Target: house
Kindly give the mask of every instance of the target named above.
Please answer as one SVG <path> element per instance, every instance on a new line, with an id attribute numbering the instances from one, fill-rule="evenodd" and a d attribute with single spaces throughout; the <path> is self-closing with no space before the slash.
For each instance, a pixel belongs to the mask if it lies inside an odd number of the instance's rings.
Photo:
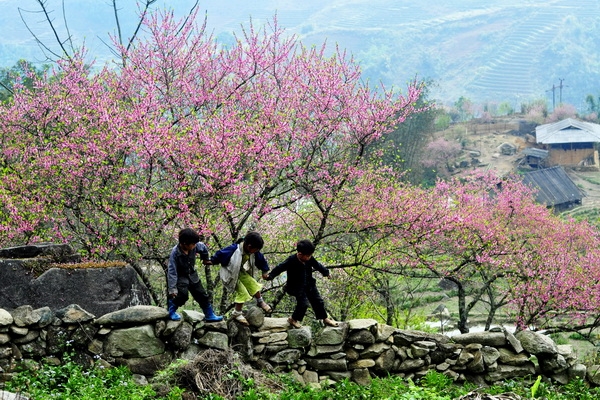
<path id="1" fill-rule="evenodd" d="M 531 147 L 527 147 L 521 152 L 525 157 L 524 161 L 528 165 L 533 168 L 542 168 L 546 167 L 549 152 L 546 150 Z"/>
<path id="2" fill-rule="evenodd" d="M 600 167 L 600 163 L 595 144 L 600 142 L 600 125 L 581 121 L 570 118 L 554 123 L 541 125 L 536 128 L 536 142 L 542 145 L 548 152 L 547 165 L 552 166 L 561 165 L 575 167 L 591 167 L 596 170 Z"/>
<path id="3" fill-rule="evenodd" d="M 523 177 L 523 182 L 536 190 L 535 198 L 538 203 L 545 204 L 547 207 L 552 208 L 557 212 L 561 212 L 581 204 L 584 195 L 567 174 L 561 165 L 553 167 L 537 170 L 526 173 Z"/>

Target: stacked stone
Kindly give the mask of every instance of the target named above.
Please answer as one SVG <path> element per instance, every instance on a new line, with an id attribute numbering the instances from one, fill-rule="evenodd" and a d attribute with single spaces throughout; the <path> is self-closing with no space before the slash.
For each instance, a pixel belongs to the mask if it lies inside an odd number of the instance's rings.
<path id="1" fill-rule="evenodd" d="M 117 365 L 127 365 L 133 373 L 145 376 L 152 376 L 156 371 L 165 367 L 176 358 L 192 359 L 199 353 L 208 348 L 227 349 L 229 345 L 227 333 L 228 328 L 225 322 L 205 324 L 203 313 L 189 310 L 182 310 L 183 317 L 182 321 L 170 321 L 166 309 L 152 306 L 136 306 L 110 313 L 96 319 L 89 313 L 76 305 L 71 305 L 55 312 L 47 307 L 34 310 L 31 306 L 21 306 L 10 312 L 0 308 L 0 381 L 7 381 L 18 367 L 30 367 L 41 361 L 58 365 L 62 362 L 60 358 L 65 352 L 73 352 L 76 360 L 84 365 L 92 365 L 95 361 L 106 366 Z"/>
<path id="2" fill-rule="evenodd" d="M 106 365 L 126 365 L 143 381 L 178 358 L 193 360 L 199 354 L 207 349 L 234 350 L 256 366 L 276 372 L 289 372 L 305 385 L 321 386 L 343 379 L 350 379 L 360 384 L 368 384 L 373 377 L 392 374 L 408 379 L 419 379 L 432 369 L 447 375 L 457 382 L 470 381 L 484 385 L 518 377 L 542 375 L 563 384 L 576 377 L 587 378 L 590 383 L 600 386 L 600 366 L 586 367 L 578 362 L 570 346 L 558 346 L 547 336 L 531 331 L 523 331 L 514 335 L 503 329 L 453 336 L 397 329 L 370 319 L 357 319 L 342 323 L 337 327 L 326 327 L 313 331 L 308 327 L 293 330 L 285 318 L 267 318 L 258 307 L 250 307 L 246 313 L 250 328 L 232 320 L 206 324 L 203 313 L 184 309 L 182 321 L 170 321 L 166 309 L 141 305 L 109 313 L 97 318 L 77 305 L 71 305 L 54 312 L 48 307 L 34 309 L 30 306 L 22 306 L 10 311 L 0 309 L 0 380 L 8 380 L 17 367 L 32 368 L 41 361 L 58 365 L 64 351 L 73 351 L 78 362 L 91 365 L 96 362 Z"/>

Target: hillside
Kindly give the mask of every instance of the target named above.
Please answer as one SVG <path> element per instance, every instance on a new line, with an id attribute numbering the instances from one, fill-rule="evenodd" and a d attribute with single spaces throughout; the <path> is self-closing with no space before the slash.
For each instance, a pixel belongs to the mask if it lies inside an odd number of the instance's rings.
<path id="1" fill-rule="evenodd" d="M 481 163 L 477 166 L 457 169 L 454 174 L 462 175 L 470 173 L 476 170 L 491 170 L 502 176 L 507 174 L 526 171 L 527 167 L 522 164 L 523 157 L 521 153 L 525 148 L 534 146 L 534 131 L 519 132 L 521 118 L 517 116 L 513 118 L 498 118 L 491 124 L 473 123 L 461 124 L 445 131 L 436 134 L 451 140 L 459 140 L 465 144 L 465 148 L 459 160 L 471 161 L 470 151 L 481 153 L 477 158 Z M 587 171 L 564 168 L 568 175 L 584 194 L 582 205 L 565 213 L 572 216 L 581 215 L 600 214 L 600 175 L 599 171 Z M 504 143 L 512 144 L 517 150 L 514 155 L 502 155 L 498 147 Z"/>
<path id="2" fill-rule="evenodd" d="M 310 0 L 301 3 L 278 0 L 259 2 L 234 0 L 227 2 L 205 2 L 200 4 L 200 15 L 206 14 L 208 30 L 224 43 L 233 40 L 232 32 L 237 31 L 252 18 L 254 25 L 261 26 L 277 15 L 278 24 L 291 34 L 295 34 L 308 46 L 326 41 L 332 50 L 336 44 L 350 53 L 362 64 L 365 78 L 401 87 L 416 75 L 424 79 L 432 79 L 436 85 L 432 90 L 432 97 L 451 104 L 462 95 L 480 103 L 510 101 L 517 109 L 520 103 L 535 98 L 545 98 L 550 102 L 562 100 L 583 109 L 586 94 L 600 95 L 600 0 L 582 0 L 575 2 L 567 0 L 499 0 L 492 3 L 473 0 L 449 0 L 445 2 L 396 0 L 333 0 L 326 2 Z M 95 0 L 65 1 L 69 29 L 76 44 L 86 43 L 93 55 L 104 61 L 111 56 L 105 42 L 111 42 L 107 34 L 116 32 L 109 3 Z M 40 52 L 16 9 L 36 10 L 36 0 L 0 0 L 0 23 L 5 28 L 0 43 L 0 65 L 11 65 L 19 58 L 43 60 Z M 52 40 L 52 35 L 39 13 L 21 13 L 32 29 L 42 40 Z M 134 2 L 122 1 L 120 9 L 124 34 L 132 32 L 135 15 Z M 191 0 L 163 1 L 156 3 L 173 8 L 179 16 L 185 15 L 195 1 Z M 46 0 L 60 34 L 64 32 L 60 0 Z"/>

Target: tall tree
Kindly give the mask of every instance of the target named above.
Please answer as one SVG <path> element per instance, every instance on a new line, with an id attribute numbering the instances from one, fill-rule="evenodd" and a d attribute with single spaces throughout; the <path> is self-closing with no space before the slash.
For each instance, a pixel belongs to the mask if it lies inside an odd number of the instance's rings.
<path id="1" fill-rule="evenodd" d="M 415 111 L 420 89 L 415 85 L 408 87 L 406 97 L 390 91 L 375 91 L 360 81 L 359 67 L 341 51 L 326 56 L 326 48 L 305 48 L 292 37 L 286 37 L 276 23 L 257 30 L 251 25 L 233 47 L 222 49 L 196 20 L 196 13 L 177 21 L 171 12 L 157 12 L 145 18 L 145 35 L 126 47 L 115 42 L 126 62 L 119 68 L 104 68 L 92 75 L 80 52 L 58 62 L 54 79 L 38 78 L 35 93 L 23 87 L 15 93 L 15 103 L 1 109 L 3 179 L 0 194 L 2 198 L 0 238 L 3 244 L 37 240 L 65 240 L 74 243 L 85 255 L 104 258 L 147 259 L 162 262 L 179 226 L 193 225 L 210 235 L 219 247 L 232 241 L 252 227 L 260 227 L 261 220 L 272 220 L 280 209 L 306 203 L 313 215 L 303 223 L 317 245 L 327 236 L 338 203 L 361 171 L 367 146 Z"/>

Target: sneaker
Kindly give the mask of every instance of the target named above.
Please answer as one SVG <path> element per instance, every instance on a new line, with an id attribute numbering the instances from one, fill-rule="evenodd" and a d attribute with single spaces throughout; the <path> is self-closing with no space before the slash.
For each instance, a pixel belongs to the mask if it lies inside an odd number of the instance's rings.
<path id="1" fill-rule="evenodd" d="M 272 308 L 264 301 L 258 303 L 259 307 L 263 309 L 262 310 L 266 313 L 269 314 L 272 312 Z"/>
<path id="2" fill-rule="evenodd" d="M 245 317 L 243 315 L 242 311 L 233 311 L 231 315 L 237 322 L 248 327 L 249 323 Z"/>
<path id="3" fill-rule="evenodd" d="M 298 329 L 302 327 L 302 325 L 297 321 L 290 317 L 287 320 L 288 322 L 293 328 Z"/>
<path id="4" fill-rule="evenodd" d="M 339 325 L 339 323 L 338 322 L 333 320 L 329 318 L 326 318 L 322 320 L 323 325 L 325 326 L 334 327 L 338 327 Z"/>

